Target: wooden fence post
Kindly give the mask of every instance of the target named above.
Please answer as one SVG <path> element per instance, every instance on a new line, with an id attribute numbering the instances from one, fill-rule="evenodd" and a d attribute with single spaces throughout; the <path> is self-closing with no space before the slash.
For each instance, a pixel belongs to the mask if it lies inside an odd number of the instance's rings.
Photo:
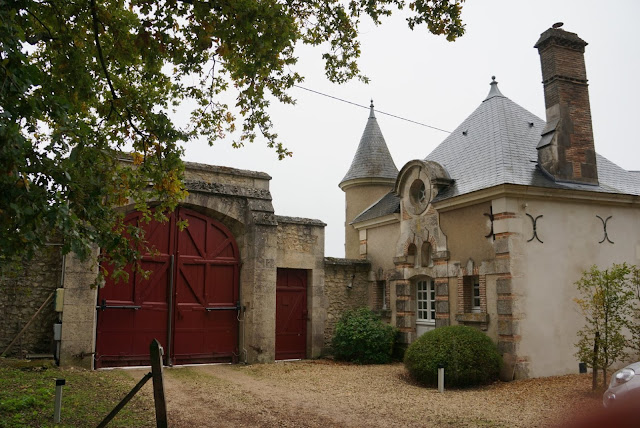
<path id="1" fill-rule="evenodd" d="M 163 349 L 158 340 L 154 339 L 151 343 L 150 348 L 150 352 L 152 372 L 153 388 L 156 417 L 156 424 L 158 428 L 167 428 L 168 426 L 163 380 L 163 362 L 162 364 Z"/>
<path id="2" fill-rule="evenodd" d="M 143 386 L 149 379 L 153 379 L 153 387 L 156 418 L 156 424 L 158 428 L 168 428 L 168 423 L 163 382 L 163 365 L 162 363 L 163 349 L 158 340 L 154 339 L 150 345 L 150 355 L 152 371 L 144 376 L 138 383 L 109 414 L 105 418 L 98 426 L 98 428 L 104 428 Z"/>

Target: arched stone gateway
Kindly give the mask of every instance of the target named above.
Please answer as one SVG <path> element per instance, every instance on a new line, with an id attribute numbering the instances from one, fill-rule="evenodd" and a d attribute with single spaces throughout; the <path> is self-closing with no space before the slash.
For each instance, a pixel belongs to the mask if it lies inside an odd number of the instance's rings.
<path id="1" fill-rule="evenodd" d="M 141 273 L 129 270 L 128 282 L 117 284 L 111 276 L 98 294 L 97 337 L 96 342 L 95 367 L 148 365 L 148 344 L 156 337 L 165 349 L 166 364 L 172 362 L 176 364 L 236 361 L 238 356 L 239 292 L 239 252 L 234 236 L 222 223 L 189 209 L 181 208 L 169 216 L 169 221 L 165 223 L 153 221 L 140 225 L 145 229 L 147 241 L 155 248 L 155 253 L 144 255 L 142 268 L 152 272 L 146 280 Z M 126 216 L 126 223 L 139 225 L 141 215 L 138 211 Z M 181 231 L 177 226 L 177 221 L 188 221 L 188 226 Z"/>
<path id="2" fill-rule="evenodd" d="M 324 288 L 324 223 L 317 220 L 278 216 L 273 212 L 268 174 L 209 165 L 185 163 L 185 186 L 189 193 L 165 224 L 152 222 L 144 226 L 150 243 L 158 250 L 143 257 L 143 269 L 154 272 L 147 279 L 132 271 L 126 284 L 107 283 L 100 291 L 89 287 L 96 277 L 98 249 L 84 262 L 71 253 L 63 266 L 63 303 L 59 311 L 61 332 L 58 340 L 60 364 L 89 368 L 147 364 L 148 343 L 156 337 L 165 349 L 165 363 L 175 364 L 241 361 L 251 363 L 273 362 L 275 358 L 312 358 L 320 355 L 325 342 L 326 303 Z M 278 272 L 293 272 L 301 281 L 278 284 Z M 123 206 L 127 221 L 138 224 L 140 213 L 128 212 L 133 206 Z M 180 220 L 187 220 L 189 226 L 182 231 L 176 226 Z M 278 336 L 296 340 L 280 343 Z"/>

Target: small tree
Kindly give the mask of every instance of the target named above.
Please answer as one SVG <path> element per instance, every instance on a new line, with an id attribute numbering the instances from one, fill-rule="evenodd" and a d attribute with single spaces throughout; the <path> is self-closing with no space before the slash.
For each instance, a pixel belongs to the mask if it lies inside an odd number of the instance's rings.
<path id="1" fill-rule="evenodd" d="M 601 271 L 594 264 L 589 271 L 584 271 L 582 277 L 576 284 L 581 296 L 575 300 L 587 323 L 578 333 L 579 340 L 575 345 L 578 350 L 575 355 L 593 369 L 594 376 L 593 389 L 597 388 L 597 369 L 603 369 L 603 384 L 607 385 L 607 370 L 614 362 L 627 356 L 625 349 L 628 341 L 623 332 L 623 328 L 628 326 L 633 310 L 631 303 L 634 298 L 634 294 L 630 286 L 630 280 L 629 275 L 632 269 L 626 264 L 615 264 L 609 269 Z"/>
<path id="2" fill-rule="evenodd" d="M 634 300 L 632 308 L 633 315 L 630 321 L 629 330 L 631 331 L 632 337 L 629 343 L 629 347 L 640 354 L 640 268 L 637 266 L 631 266 L 630 269 L 629 279 L 631 288 L 634 296 Z"/>

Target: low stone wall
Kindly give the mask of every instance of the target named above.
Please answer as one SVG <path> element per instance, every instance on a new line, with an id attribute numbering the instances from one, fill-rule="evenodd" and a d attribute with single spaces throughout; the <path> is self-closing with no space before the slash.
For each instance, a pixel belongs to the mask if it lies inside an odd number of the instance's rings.
<path id="1" fill-rule="evenodd" d="M 59 246 L 51 245 L 46 247 L 32 262 L 24 265 L 22 271 L 14 275 L 0 278 L 0 354 L 23 328 L 55 289 L 59 287 L 62 264 L 62 259 Z M 6 356 L 15 357 L 23 357 L 27 354 L 34 354 L 38 353 L 53 354 L 53 325 L 56 321 L 56 314 L 54 310 L 54 299 L 51 299 L 34 320 L 29 327 L 8 352 Z"/>
<path id="2" fill-rule="evenodd" d="M 370 262 L 363 260 L 342 259 L 334 258 L 325 258 L 324 278 L 325 292 L 327 303 L 327 316 L 324 333 L 324 350 L 329 350 L 331 346 L 331 341 L 337 322 L 345 311 L 365 306 L 369 306 L 371 282 L 369 280 Z"/>

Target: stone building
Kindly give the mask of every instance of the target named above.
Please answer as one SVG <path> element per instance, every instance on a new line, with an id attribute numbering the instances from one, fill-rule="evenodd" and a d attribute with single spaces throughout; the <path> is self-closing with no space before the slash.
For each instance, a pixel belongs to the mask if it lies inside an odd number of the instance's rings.
<path id="1" fill-rule="evenodd" d="M 401 330 L 403 343 L 409 344 L 424 332 L 444 325 L 461 324 L 477 327 L 489 335 L 512 364 L 516 377 L 540 377 L 577 371 L 574 345 L 577 330 L 585 325 L 572 300 L 576 295 L 575 282 L 592 265 L 604 267 L 623 262 L 640 263 L 640 172 L 626 171 L 595 152 L 584 55 L 586 43 L 573 33 L 553 27 L 542 34 L 536 44 L 541 60 L 547 120 L 542 120 L 502 94 L 494 77 L 488 94 L 472 114 L 424 159 L 411 160 L 397 173 L 372 109 L 350 169 L 340 184 L 346 198 L 346 258 L 363 258 L 371 263 L 371 287 L 389 303 L 391 323 Z"/>
<path id="2" fill-rule="evenodd" d="M 72 254 L 61 258 L 58 246 L 52 245 L 45 255 L 16 278 L 0 279 L 1 336 L 0 346 L 3 350 L 14 341 L 7 355 L 55 354 L 61 364 L 91 368 L 148 364 L 149 344 L 155 337 L 165 347 L 165 364 L 217 362 L 267 362 L 282 359 L 319 357 L 330 340 L 335 322 L 346 308 L 368 305 L 370 267 L 367 261 L 324 258 L 324 223 L 317 220 L 277 216 L 272 207 L 268 174 L 192 163 L 185 167 L 185 183 L 189 193 L 166 223 L 140 223 L 157 253 L 144 255 L 142 268 L 152 272 L 148 279 L 130 270 L 128 283 L 114 284 L 110 278 L 102 289 L 89 288 L 98 273 L 94 260 L 82 263 Z M 140 213 L 131 206 L 122 208 L 127 223 L 139 223 Z M 176 226 L 180 220 L 187 220 L 188 226 L 182 231 Z M 30 318 L 37 320 L 19 336 Z"/>
<path id="3" fill-rule="evenodd" d="M 143 268 L 152 272 L 147 280 L 138 272 L 129 271 L 129 282 L 116 284 L 110 278 L 102 289 L 90 289 L 97 273 L 95 259 L 82 263 L 72 254 L 62 257 L 56 244 L 49 246 L 46 253 L 16 278 L 0 278 L 0 349 L 7 349 L 10 356 L 56 355 L 61 365 L 91 368 L 148 364 L 151 339 L 158 339 L 165 349 L 165 365 L 216 362 L 270 362 L 275 360 L 319 357 L 329 345 L 335 324 L 345 310 L 373 304 L 369 279 L 371 267 L 368 261 L 324 258 L 324 223 L 318 220 L 287 217 L 275 215 L 269 190 L 269 176 L 264 173 L 187 162 L 185 169 L 185 183 L 189 193 L 166 223 L 139 223 L 146 230 L 146 237 L 158 253 L 143 256 Z M 137 223 L 141 214 L 131 206 L 122 208 L 127 223 Z M 187 220 L 188 226 L 182 231 L 176 226 L 180 220 Z"/>
<path id="4" fill-rule="evenodd" d="M 494 78 L 487 97 L 427 158 L 410 161 L 397 171 L 375 116 L 373 105 L 353 162 L 340 185 L 346 199 L 345 259 L 324 258 L 324 225 L 321 221 L 279 216 L 273 211 L 268 174 L 193 163 L 185 165 L 187 196 L 165 224 L 153 223 L 144 226 L 158 253 L 145 255 L 142 265 L 153 273 L 147 280 L 133 271 L 127 284 L 108 283 L 98 291 L 90 288 L 97 274 L 95 262 L 80 263 L 72 254 L 62 258 L 55 243 L 21 277 L 0 279 L 0 349 L 14 342 L 9 356 L 53 352 L 63 365 L 79 365 L 87 368 L 147 364 L 149 342 L 155 337 L 164 345 L 166 364 L 214 362 L 268 362 L 281 359 L 318 357 L 328 348 L 336 321 L 346 309 L 368 305 L 401 330 L 403 343 L 409 344 L 425 331 L 450 324 L 466 324 L 485 331 L 514 365 L 515 377 L 538 377 L 577 371 L 572 338 L 584 323 L 574 306 L 575 282 L 589 265 L 608 266 L 615 262 L 640 263 L 640 172 L 625 171 L 595 152 L 583 54 L 586 43 L 575 34 L 556 28 L 544 31 L 536 45 L 541 57 L 547 117 L 543 121 L 502 94 Z M 131 206 L 122 208 L 128 223 L 138 223 L 140 214 Z M 25 334 L 18 334 L 31 319 L 35 319 Z M 189 221 L 186 230 L 176 227 L 181 220 Z"/>
<path id="5" fill-rule="evenodd" d="M 316 220 L 275 216 L 269 190 L 269 176 L 263 173 L 190 163 L 186 165 L 185 178 L 189 194 L 165 224 L 152 222 L 144 226 L 147 238 L 159 253 L 143 257 L 143 267 L 153 272 L 147 280 L 133 271 L 127 284 L 115 284 L 109 281 L 102 289 L 92 290 L 87 286 L 95 276 L 95 268 L 68 256 L 65 264 L 64 299 L 61 316 L 62 328 L 60 356 L 61 364 L 97 367 L 146 364 L 148 360 L 148 345 L 153 338 L 158 338 L 164 347 L 168 364 L 226 361 L 268 362 L 277 359 L 319 357 L 323 347 L 326 310 L 324 291 L 324 224 Z M 127 212 L 126 222 L 137 223 L 140 215 L 130 207 L 122 207 Z M 181 231 L 177 226 L 178 220 L 188 220 L 188 227 Z"/>

